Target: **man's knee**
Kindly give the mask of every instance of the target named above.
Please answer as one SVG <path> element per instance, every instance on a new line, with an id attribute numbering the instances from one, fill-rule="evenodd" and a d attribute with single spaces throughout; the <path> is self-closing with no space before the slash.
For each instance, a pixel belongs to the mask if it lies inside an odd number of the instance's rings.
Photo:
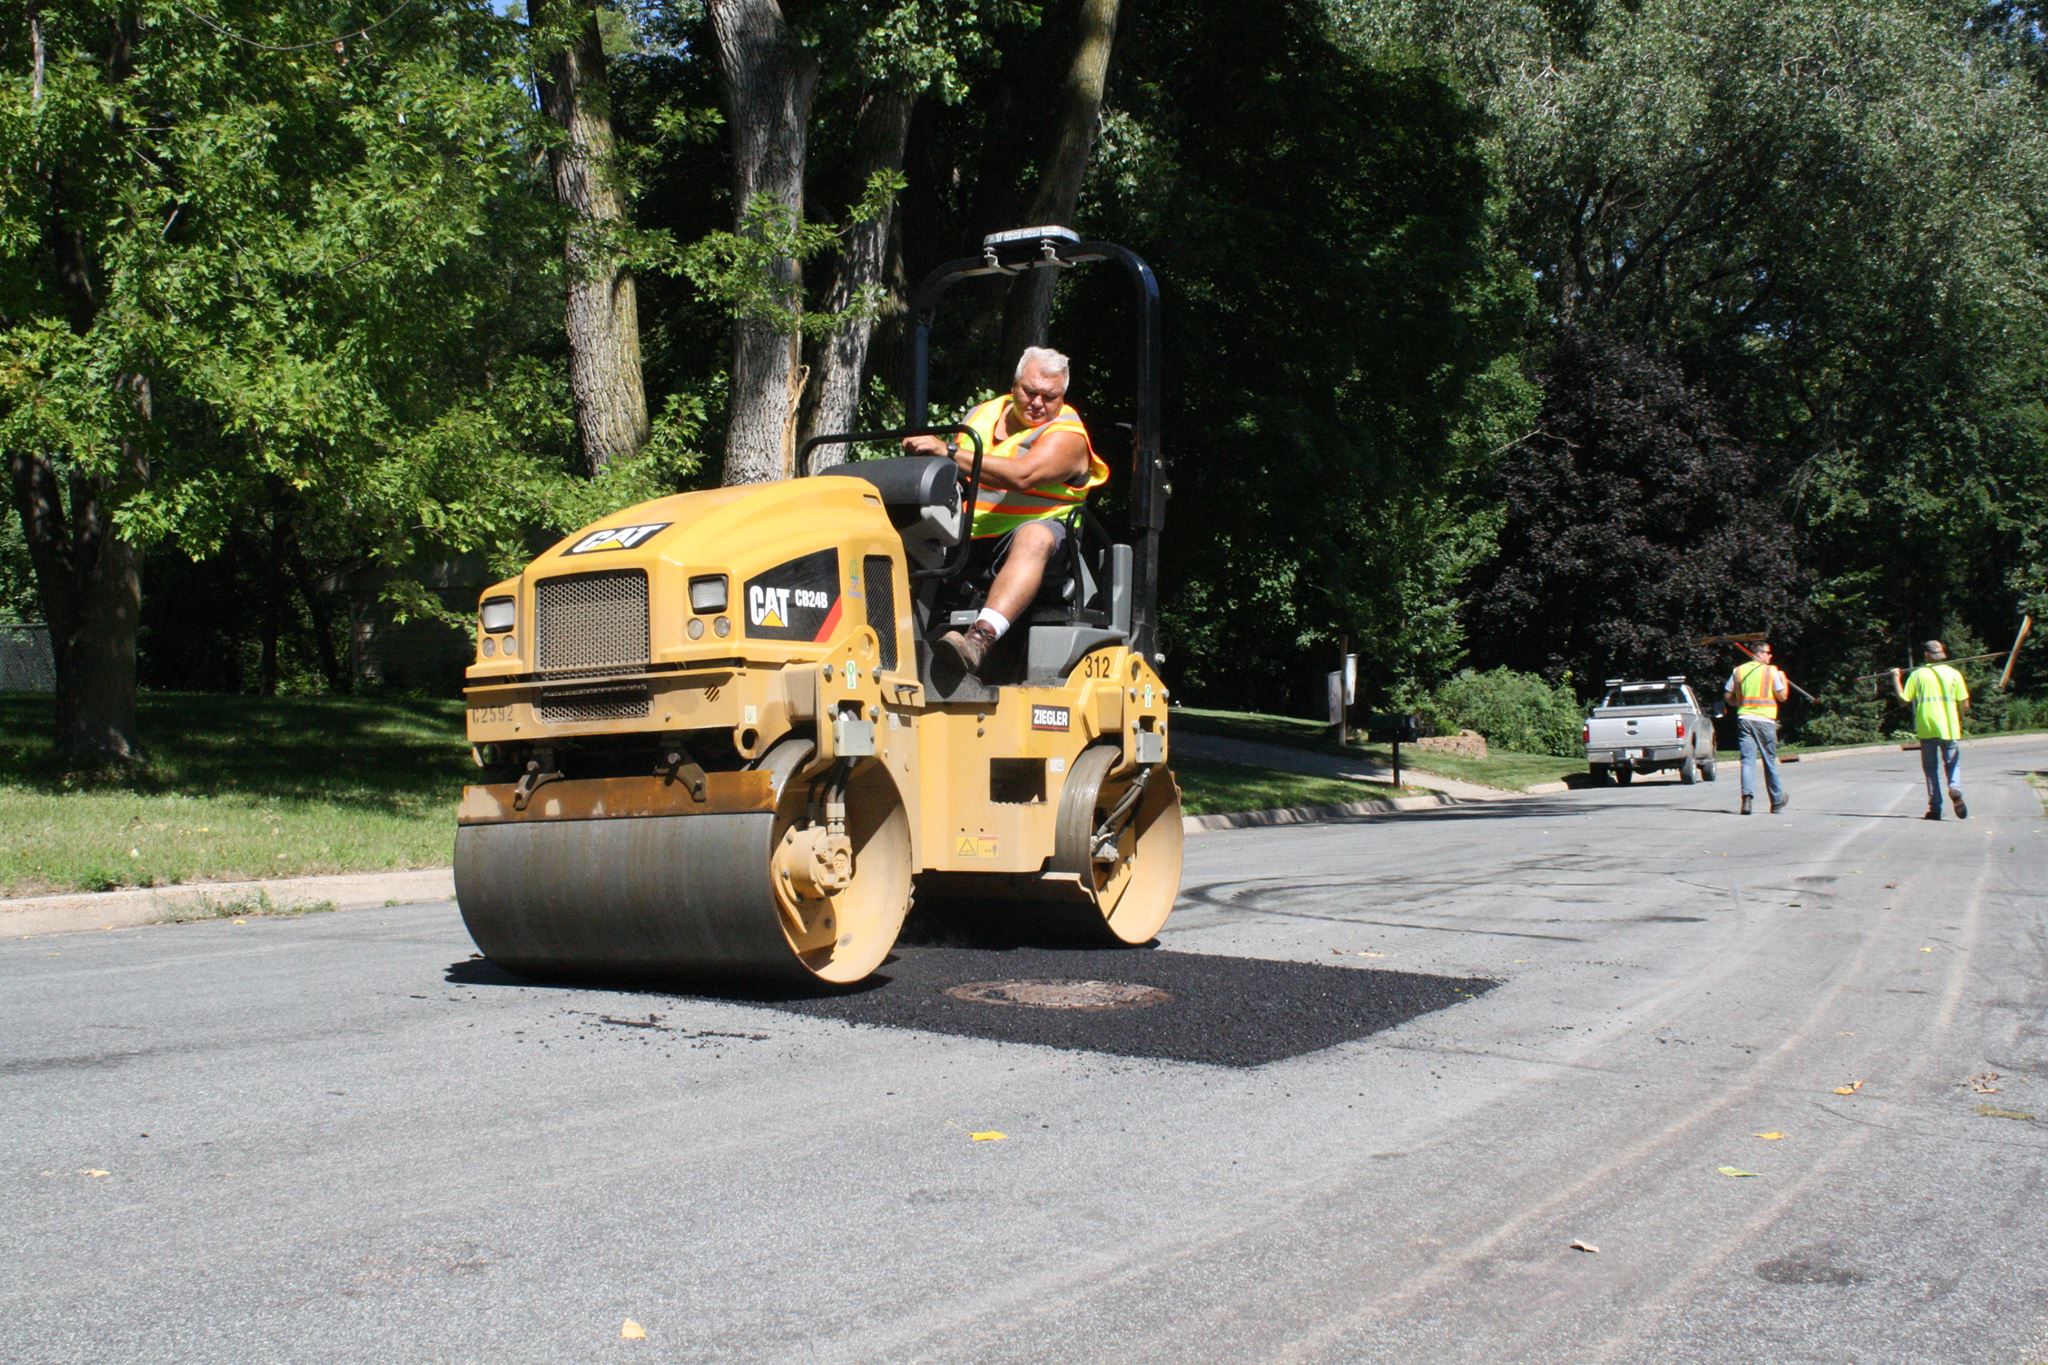
<path id="1" fill-rule="evenodd" d="M 1049 525 L 1043 522 L 1030 522 L 1019 527 L 1013 532 L 1009 558 L 1013 561 L 1021 556 L 1029 558 L 1041 566 L 1048 560 L 1057 544 L 1058 536 Z"/>

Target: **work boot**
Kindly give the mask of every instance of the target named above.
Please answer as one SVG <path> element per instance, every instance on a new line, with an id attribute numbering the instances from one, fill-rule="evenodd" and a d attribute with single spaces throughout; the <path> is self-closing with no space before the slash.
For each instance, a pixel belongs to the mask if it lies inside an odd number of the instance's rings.
<path id="1" fill-rule="evenodd" d="M 997 640 L 994 630 L 984 621 L 977 620 L 964 631 L 949 631 L 936 642 L 951 652 L 965 673 L 976 676 Z"/>
<path id="2" fill-rule="evenodd" d="M 1770 804 L 1770 813 L 1775 815 L 1783 810 L 1790 803 L 1789 792 L 1786 792 Z"/>
<path id="3" fill-rule="evenodd" d="M 1743 795 L 1740 799 L 1740 814 L 1747 816 L 1752 813 L 1752 806 L 1753 798 L 1749 795 Z"/>
<path id="4" fill-rule="evenodd" d="M 1938 808 L 1930 806 L 1923 816 L 1923 820 L 1938 821 L 1942 819 L 1942 815 Z"/>
<path id="5" fill-rule="evenodd" d="M 1948 789 L 1950 799 L 1958 819 L 1967 819 L 1967 809 L 1961 789 L 1953 786 Z"/>

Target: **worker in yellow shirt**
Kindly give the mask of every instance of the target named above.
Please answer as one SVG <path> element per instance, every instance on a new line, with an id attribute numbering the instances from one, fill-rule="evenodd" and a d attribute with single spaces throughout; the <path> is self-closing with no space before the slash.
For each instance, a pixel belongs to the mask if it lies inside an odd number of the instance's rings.
<path id="1" fill-rule="evenodd" d="M 1735 667 L 1724 687 L 1725 706 L 1737 712 L 1738 745 L 1740 757 L 1740 814 L 1750 815 L 1757 788 L 1757 768 L 1760 759 L 1772 815 L 1781 812 L 1790 800 L 1780 776 L 1777 748 L 1777 719 L 1779 707 L 1788 699 L 1789 680 L 1774 664 L 1773 646 L 1766 641 L 1757 643 L 1751 652 L 1751 661 Z"/>
<path id="2" fill-rule="evenodd" d="M 1913 708 L 1915 734 L 1919 741 L 1929 804 L 1923 819 L 1939 821 L 1942 817 L 1942 795 L 1944 787 L 1958 819 L 1966 819 L 1968 814 L 1960 779 L 1961 715 L 1969 710 L 1971 694 L 1959 670 L 1942 661 L 1948 656 L 1940 640 L 1927 640 L 1923 646 L 1924 663 L 1903 680 L 1899 668 L 1891 670 L 1896 694 Z"/>

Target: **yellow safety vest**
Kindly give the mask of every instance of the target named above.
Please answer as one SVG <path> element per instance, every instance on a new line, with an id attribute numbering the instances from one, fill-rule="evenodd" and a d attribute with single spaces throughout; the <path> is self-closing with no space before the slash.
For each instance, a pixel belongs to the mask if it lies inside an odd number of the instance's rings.
<path id="1" fill-rule="evenodd" d="M 1083 422 L 1075 410 L 1063 404 L 1054 418 L 1043 425 L 1023 429 L 998 442 L 993 433 L 1009 397 L 1005 395 L 978 405 L 962 423 L 981 435 L 985 460 L 1018 457 L 1042 435 L 1054 431 L 1079 432 L 1088 448 L 1089 466 L 1084 484 L 1051 481 L 1027 490 L 990 489 L 985 483 L 977 493 L 971 535 L 976 539 L 998 536 L 1026 523 L 1062 515 L 1083 503 L 1091 489 L 1107 481 L 1109 469 L 1094 450 Z"/>
<path id="2" fill-rule="evenodd" d="M 1932 664 L 1918 667 L 1909 675 L 1904 691 L 1906 700 L 1913 704 L 1916 738 L 1954 740 L 1961 738 L 1961 724 L 1956 703 L 1969 698 L 1969 688 L 1957 669 L 1947 664 Z"/>
<path id="3" fill-rule="evenodd" d="M 1772 676 L 1774 667 L 1759 661 L 1753 661 L 1739 666 L 1735 671 L 1736 687 L 1739 705 L 1738 716 L 1776 721 L 1778 713 L 1775 685 Z"/>

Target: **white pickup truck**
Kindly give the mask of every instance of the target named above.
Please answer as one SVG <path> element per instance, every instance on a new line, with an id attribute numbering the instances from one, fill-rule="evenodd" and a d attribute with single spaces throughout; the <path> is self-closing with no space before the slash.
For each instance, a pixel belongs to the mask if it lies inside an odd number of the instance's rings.
<path id="1" fill-rule="evenodd" d="M 1676 769 L 1683 783 L 1715 779 L 1715 741 L 1712 721 L 1683 677 L 1668 677 L 1661 680 L 1640 681 L 1606 680 L 1604 700 L 1592 710 L 1582 732 L 1588 769 L 1596 781 L 1604 782 L 1610 775 L 1616 783 L 1627 784 L 1635 774 Z"/>

